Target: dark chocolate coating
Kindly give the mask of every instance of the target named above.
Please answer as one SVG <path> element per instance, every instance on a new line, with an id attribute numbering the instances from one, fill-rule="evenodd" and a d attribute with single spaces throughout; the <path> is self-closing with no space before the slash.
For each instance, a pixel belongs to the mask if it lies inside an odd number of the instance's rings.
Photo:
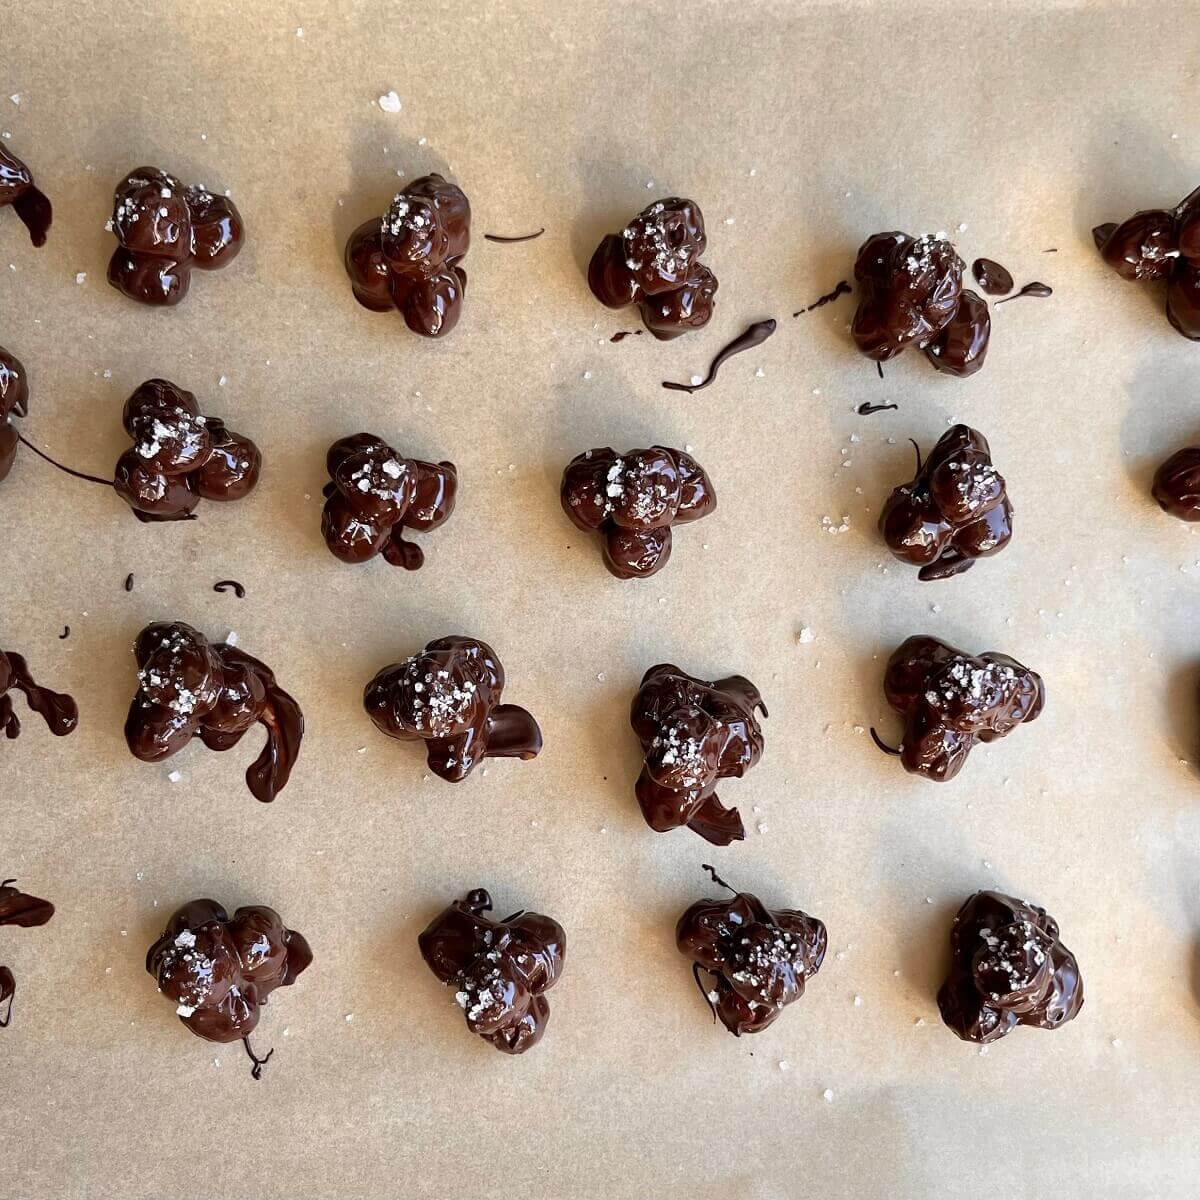
<path id="1" fill-rule="evenodd" d="M 27 928 L 44 926 L 53 916 L 55 911 L 53 903 L 24 893 L 11 885 L 15 883 L 14 879 L 0 880 L 0 926 L 8 925 Z M 0 1029 L 7 1028 L 11 1021 L 13 1001 L 16 989 L 16 980 L 10 968 L 0 963 Z"/>
<path id="2" fill-rule="evenodd" d="M 424 740 L 429 769 L 448 782 L 461 782 L 486 757 L 515 757 L 530 761 L 542 748 L 541 730 L 531 714 L 518 706 L 500 703 L 505 681 L 504 669 L 490 646 L 470 637 L 452 636 L 430 642 L 422 653 L 380 670 L 364 690 L 364 707 L 379 731 L 403 741 Z"/>
<path id="3" fill-rule="evenodd" d="M 991 332 L 990 314 L 987 302 L 973 291 L 964 288 L 953 316 L 936 337 L 923 349 L 928 361 L 940 372 L 965 379 L 977 372 L 984 365 Z"/>
<path id="4" fill-rule="evenodd" d="M 555 920 L 537 913 L 521 911 L 501 922 L 482 915 L 492 909 L 491 897 L 485 889 L 477 889 L 449 905 L 418 937 L 421 954 L 436 977 L 444 984 L 455 987 L 455 1000 L 463 1011 L 467 1027 L 503 1053 L 523 1054 L 541 1039 L 551 1012 L 545 994 L 560 978 L 565 960 L 565 932 Z"/>
<path id="5" fill-rule="evenodd" d="M 733 676 L 713 682 L 702 681 L 669 664 L 660 664 L 647 671 L 631 706 L 631 725 L 644 751 L 644 766 L 634 789 L 645 820 L 654 831 L 665 832 L 685 825 L 714 845 L 727 845 L 746 836 L 739 812 L 723 807 L 715 791 L 719 779 L 739 778 L 759 761 L 765 744 L 755 710 L 768 714 L 757 688 L 742 676 Z"/>
<path id="6" fill-rule="evenodd" d="M 949 975 L 936 996 L 943 1021 L 960 1039 L 983 1044 L 998 1041 L 1020 1025 L 1054 1030 L 1075 1017 L 1084 1003 L 1083 986 L 1075 956 L 1060 942 L 1058 924 L 1039 906 L 992 891 L 979 891 L 966 901 L 955 918 L 950 937 L 952 962 Z"/>
<path id="7" fill-rule="evenodd" d="M 459 321 L 467 281 L 466 272 L 459 265 L 470 245 L 470 205 L 462 190 L 436 173 L 418 178 L 395 197 L 383 218 L 367 220 L 350 235 L 343 258 L 357 302 L 375 312 L 399 310 L 411 331 L 433 339 L 449 333 Z"/>
<path id="8" fill-rule="evenodd" d="M 646 450 L 634 450 L 619 456 L 609 447 L 590 450 L 574 458 L 564 471 L 560 493 L 562 508 L 578 529 L 603 536 L 603 559 L 609 571 L 619 579 L 648 578 L 667 564 L 672 548 L 672 526 L 701 519 L 716 509 L 716 496 L 704 469 L 688 454 L 679 450 L 657 446 Z"/>
<path id="9" fill-rule="evenodd" d="M 1166 280 L 1166 315 L 1172 326 L 1189 340 L 1200 340 L 1200 191 L 1199 187 L 1171 210 L 1142 210 L 1119 224 L 1107 223 L 1094 227 L 1093 236 L 1102 257 L 1124 280 Z"/>
<path id="10" fill-rule="evenodd" d="M 888 704 L 905 718 L 907 728 L 898 754 L 906 771 L 941 783 L 956 777 L 974 745 L 1001 739 L 1023 722 L 1034 721 L 1043 708 L 1045 693 L 1042 678 L 1009 656 L 992 652 L 974 657 L 929 636 L 914 636 L 906 640 L 892 655 L 885 670 L 884 689 Z"/>
<path id="11" fill-rule="evenodd" d="M 261 471 L 261 453 L 253 441 L 226 428 L 219 418 L 202 416 L 193 394 L 164 379 L 150 379 L 139 386 L 125 403 L 122 422 L 135 444 L 118 459 L 114 475 L 114 489 L 130 505 L 136 518 L 144 522 L 188 519 L 201 500 L 226 501 L 241 500 L 255 488 Z"/>
<path id="12" fill-rule="evenodd" d="M 60 737 L 72 733 L 78 724 L 78 711 L 76 703 L 70 695 L 55 692 L 36 683 L 23 656 L 17 652 L 0 650 L 0 727 L 8 739 L 15 739 L 20 733 L 21 723 L 13 707 L 10 691 L 14 689 L 23 694 L 30 709 L 41 716 L 52 734 Z"/>
<path id="13" fill-rule="evenodd" d="M 588 267 L 588 283 L 595 297 L 612 309 L 637 304 L 646 328 L 659 340 L 668 340 L 707 324 L 712 314 L 718 282 L 712 272 L 699 259 L 707 244 L 701 208 L 690 200 L 673 197 L 655 201 L 635 217 L 621 233 L 606 235 L 595 251 Z"/>
<path id="14" fill-rule="evenodd" d="M 910 483 L 894 489 L 880 513 L 879 528 L 894 557 L 920 567 L 920 580 L 938 579 L 970 569 L 976 559 L 998 553 L 1012 537 L 1012 513 L 1003 477 L 993 468 L 987 440 L 980 432 L 958 424 L 944 434 Z"/>
<path id="15" fill-rule="evenodd" d="M 778 1017 L 783 1008 L 802 997 L 808 980 L 820 970 L 827 948 L 827 931 L 823 922 L 796 909 L 770 910 L 753 894 L 735 892 L 732 899 L 703 899 L 692 904 L 681 916 L 676 927 L 676 946 L 692 963 L 699 984 L 701 971 L 711 976 L 712 990 L 704 989 L 706 999 L 724 1026 L 736 1036 L 762 1031 Z"/>
<path id="16" fill-rule="evenodd" d="M 1153 479 L 1152 494 L 1163 511 L 1185 522 L 1200 522 L 1200 447 L 1187 447 L 1174 453 L 1158 468 Z"/>
<path id="17" fill-rule="evenodd" d="M 51 202 L 35 185 L 32 173 L 26 165 L 5 147 L 0 144 L 0 208 L 10 205 L 27 228 L 33 245 L 38 248 L 45 244 L 53 216 Z"/>
<path id="18" fill-rule="evenodd" d="M 174 306 L 183 300 L 189 289 L 192 268 L 215 271 L 229 264 L 238 254 L 245 240 L 244 222 L 231 198 L 214 195 L 201 185 L 183 186 L 177 178 L 159 168 L 142 166 L 129 173 L 115 189 L 111 227 L 119 243 L 110 260 L 107 276 L 110 284 L 131 299 L 153 306 Z"/>
<path id="19" fill-rule="evenodd" d="M 425 557 L 420 547 L 403 539 L 404 529 L 427 531 L 441 526 L 453 512 L 457 490 L 457 474 L 453 462 L 430 463 L 401 456 L 375 434 L 359 433 L 336 441 L 327 452 L 327 470 L 332 481 L 325 485 L 322 530 L 327 546 L 336 557 L 347 563 L 361 563 L 381 553 L 389 564 L 412 570 L 422 567 Z"/>
<path id="20" fill-rule="evenodd" d="M 297 758 L 304 730 L 304 718 L 296 701 L 278 686 L 270 668 L 231 644 L 210 642 L 185 622 L 155 622 L 143 629 L 134 644 L 140 687 L 132 702 L 125 726 L 126 741 L 135 757 L 145 762 L 159 762 L 173 755 L 197 735 L 210 750 L 223 751 L 233 748 L 256 722 L 265 726 L 268 741 L 246 773 L 246 784 L 258 800 L 270 803 L 285 786 Z"/>
<path id="21" fill-rule="evenodd" d="M 20 436 L 12 418 L 27 416 L 29 396 L 27 374 L 19 359 L 4 348 L 0 346 L 0 482 L 10 473 L 16 454 Z"/>

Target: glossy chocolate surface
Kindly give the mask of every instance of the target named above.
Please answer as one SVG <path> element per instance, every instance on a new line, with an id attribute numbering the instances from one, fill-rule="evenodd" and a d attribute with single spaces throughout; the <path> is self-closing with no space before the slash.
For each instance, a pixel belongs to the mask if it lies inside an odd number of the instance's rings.
<path id="1" fill-rule="evenodd" d="M 565 959 L 565 932 L 555 920 L 537 913 L 520 911 L 500 922 L 483 915 L 492 909 L 492 899 L 485 889 L 477 889 L 451 904 L 418 936 L 421 954 L 436 977 L 445 985 L 455 987 L 455 998 L 470 1030 L 504 1053 L 523 1054 L 541 1039 L 551 1012 L 545 995 L 561 976 Z"/>
<path id="2" fill-rule="evenodd" d="M 0 346 L 0 481 L 6 478 L 11 471 L 20 437 L 13 418 L 27 416 L 29 395 L 27 374 L 19 358 Z"/>
<path id="3" fill-rule="evenodd" d="M 906 719 L 904 738 L 897 752 L 906 771 L 941 783 L 956 777 L 974 746 L 1004 737 L 1022 723 L 1034 721 L 1043 709 L 1045 694 L 1041 677 L 1007 655 L 991 652 L 975 657 L 926 635 L 908 638 L 891 656 L 885 672 L 884 691 L 889 705 Z"/>
<path id="4" fill-rule="evenodd" d="M 1156 471 L 1152 486 L 1152 495 L 1163 511 L 1185 522 L 1200 522 L 1200 447 L 1186 447 L 1171 455 Z"/>
<path id="5" fill-rule="evenodd" d="M 646 328 L 659 340 L 669 340 L 707 324 L 712 314 L 718 284 L 715 275 L 699 260 L 707 245 L 702 211 L 693 201 L 674 197 L 656 201 L 644 209 L 618 234 L 606 235 L 595 251 L 588 267 L 588 283 L 595 297 L 610 309 L 637 305 Z"/>
<path id="6" fill-rule="evenodd" d="M 115 189 L 111 228 L 119 243 L 110 260 L 107 277 L 110 284 L 131 299 L 153 306 L 175 306 L 188 294 L 193 268 L 210 271 L 225 267 L 238 255 L 245 239 L 244 223 L 232 199 L 209 192 L 203 185 L 183 185 L 176 177 L 158 168 L 142 166 L 129 173 Z"/>
<path id="7" fill-rule="evenodd" d="M 253 441 L 228 429 L 219 418 L 202 416 L 194 395 L 166 380 L 152 379 L 141 384 L 125 403 L 122 422 L 135 444 L 117 461 L 113 486 L 141 522 L 152 522 L 190 519 L 201 499 L 224 502 L 242 499 L 256 487 L 261 469 L 261 453 Z"/>
<path id="8" fill-rule="evenodd" d="M 768 714 L 757 687 L 742 676 L 732 676 L 713 682 L 702 681 L 669 664 L 660 664 L 647 671 L 631 706 L 631 724 L 644 752 L 644 766 L 634 789 L 645 820 L 652 829 L 662 833 L 684 825 L 715 845 L 727 845 L 746 836 L 739 812 L 722 806 L 715 790 L 720 779 L 739 778 L 759 761 L 765 744 L 755 710 Z"/>
<path id="9" fill-rule="evenodd" d="M 716 497 L 708 477 L 694 458 L 682 451 L 660 446 L 619 455 L 607 446 L 580 454 L 565 468 L 559 493 L 563 510 L 580 531 L 601 534 L 604 564 L 617 579 L 648 578 L 666 565 L 672 551 L 672 526 L 702 519 L 716 508 Z"/>
<path id="10" fill-rule="evenodd" d="M 1012 537 L 1012 511 L 1003 477 L 994 469 L 986 437 L 966 425 L 956 425 L 940 438 L 924 465 L 919 458 L 916 478 L 893 491 L 882 509 L 878 526 L 894 557 L 920 567 L 918 578 L 924 581 L 945 578 L 971 568 L 977 559 L 998 553 Z"/>
<path id="11" fill-rule="evenodd" d="M 860 351 L 878 364 L 893 359 L 910 346 L 920 347 L 937 370 L 959 377 L 971 376 L 983 365 L 990 335 L 990 321 L 986 301 L 962 286 L 964 265 L 947 238 L 929 234 L 916 239 L 900 231 L 873 234 L 859 249 L 854 271 L 860 299 L 852 324 L 852 336 Z"/>
<path id="12" fill-rule="evenodd" d="M 413 571 L 423 566 L 424 554 L 419 546 L 402 538 L 405 529 L 427 532 L 443 525 L 453 512 L 457 491 L 457 474 L 453 463 L 441 462 L 436 464 L 403 457 L 375 434 L 360 433 L 336 441 L 328 450 L 326 463 L 331 482 L 324 486 L 325 503 L 322 516 L 322 532 L 330 552 L 346 563 L 361 563 L 381 553 L 389 564 Z"/>
<path id="13" fill-rule="evenodd" d="M 0 880 L 0 926 L 7 925 L 28 928 L 43 926 L 53 917 L 55 910 L 52 903 L 24 893 L 13 886 L 15 879 Z M 11 1021 L 12 1011 L 16 990 L 16 979 L 10 967 L 0 964 L 0 1029 L 7 1028 Z"/>
<path id="14" fill-rule="evenodd" d="M 0 727 L 8 739 L 16 739 L 21 731 L 21 724 L 13 706 L 13 691 L 21 693 L 32 711 L 41 716 L 52 734 L 60 737 L 72 733 L 78 724 L 78 711 L 76 703 L 70 695 L 55 692 L 36 683 L 23 656 L 15 651 L 0 651 Z"/>
<path id="15" fill-rule="evenodd" d="M 256 1080 L 273 1051 L 260 1060 L 251 1050 L 248 1039 L 258 1025 L 262 1009 L 276 988 L 290 986 L 314 959 L 304 936 L 285 927 L 277 911 L 260 905 L 238 908 L 231 919 L 222 905 L 211 899 L 197 899 L 183 905 L 173 914 L 160 938 L 147 950 L 146 969 L 157 982 L 158 990 L 173 1004 L 182 1023 L 196 1036 L 217 1043 L 242 1041 L 254 1065 L 252 1073 Z"/>
<path id="16" fill-rule="evenodd" d="M 364 707 L 379 731 L 402 741 L 424 741 L 429 770 L 449 782 L 462 782 L 486 757 L 516 757 L 527 761 L 537 756 L 543 746 L 540 728 L 531 714 L 519 706 L 499 703 L 505 683 L 504 669 L 491 647 L 475 638 L 452 636 L 430 642 L 422 653 L 380 670 L 364 690 Z"/>
<path id="17" fill-rule="evenodd" d="M 433 339 L 449 333 L 459 321 L 467 282 L 466 271 L 459 265 L 470 245 L 470 205 L 462 190 L 436 173 L 418 178 L 395 197 L 384 217 L 367 220 L 352 233 L 345 248 L 344 261 L 356 300 L 369 310 L 380 312 L 398 310 L 411 331 Z"/>
<path id="18" fill-rule="evenodd" d="M 210 643 L 201 633 L 183 622 L 155 622 L 143 629 L 133 646 L 140 683 L 125 724 L 126 741 L 135 757 L 146 762 L 159 762 L 175 754 L 196 736 L 211 750 L 231 750 L 255 723 L 263 725 L 268 736 L 263 749 L 244 775 L 251 793 L 262 802 L 271 802 L 287 783 L 299 752 L 305 723 L 298 703 L 277 685 L 273 672 L 261 662 L 229 643 Z"/>
<path id="19" fill-rule="evenodd" d="M 1132 281 L 1166 280 L 1166 315 L 1173 327 L 1190 340 L 1200 340 L 1200 187 L 1171 210 L 1142 210 L 1118 224 L 1107 223 L 1094 227 L 1093 237 L 1104 261 L 1124 279 Z"/>
<path id="20" fill-rule="evenodd" d="M 4 146 L 0 144 L 0 208 L 10 206 L 26 227 L 33 245 L 38 248 L 45 244 L 53 216 L 51 202 L 35 185 L 32 173 L 26 165 Z"/>
<path id="21" fill-rule="evenodd" d="M 771 318 L 752 324 L 741 334 L 736 337 L 719 350 L 713 359 L 706 375 L 697 383 L 684 384 L 672 381 L 665 381 L 661 384 L 665 389 L 685 392 L 690 394 L 708 387 L 713 384 L 722 365 L 730 358 L 760 345 L 776 332 L 777 322 Z"/>
<path id="22" fill-rule="evenodd" d="M 1014 284 L 1012 274 L 1001 264 L 989 258 L 977 258 L 972 265 L 972 273 L 981 290 L 990 296 L 1005 295 L 1013 290 Z"/>
<path id="23" fill-rule="evenodd" d="M 705 899 L 695 902 L 681 916 L 675 929 L 678 950 L 692 961 L 695 979 L 716 1018 L 735 1036 L 759 1032 L 768 1027 L 788 1005 L 801 998 L 808 981 L 820 970 L 827 948 L 826 925 L 798 909 L 769 910 L 756 895 L 735 891 L 706 866 L 714 881 L 734 893 L 732 898 Z M 710 978 L 709 988 L 701 979 L 702 972 Z"/>
<path id="24" fill-rule="evenodd" d="M 984 1044 L 998 1041 L 1020 1025 L 1053 1030 L 1075 1017 L 1083 1004 L 1083 986 L 1075 956 L 1060 942 L 1058 924 L 1041 908 L 994 891 L 979 891 L 966 901 L 955 918 L 950 937 L 952 962 L 948 977 L 936 996 L 944 1023 L 962 1040 Z"/>

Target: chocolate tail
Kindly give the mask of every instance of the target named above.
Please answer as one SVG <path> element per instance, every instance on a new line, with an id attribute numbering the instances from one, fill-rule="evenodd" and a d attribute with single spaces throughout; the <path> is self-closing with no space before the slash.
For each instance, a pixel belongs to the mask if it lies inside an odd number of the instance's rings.
<path id="1" fill-rule="evenodd" d="M 10 969 L 6 966 L 0 964 L 0 1005 L 7 1003 L 7 1008 L 0 1020 L 0 1029 L 7 1028 L 11 1021 L 13 1004 L 15 998 L 16 984 L 15 979 Z"/>
<path id="2" fill-rule="evenodd" d="M 38 188 L 31 186 L 11 206 L 28 229 L 33 245 L 38 248 L 45 244 L 53 215 L 51 202 Z"/>
<path id="3" fill-rule="evenodd" d="M 58 693 L 37 685 L 30 673 L 23 655 L 10 651 L 6 653 L 12 666 L 12 682 L 24 695 L 31 710 L 41 715 L 53 735 L 61 737 L 71 733 L 78 725 L 78 708 L 71 695 Z"/>
<path id="4" fill-rule="evenodd" d="M 714 793 L 708 797 L 686 825 L 689 828 L 714 845 L 724 846 L 736 841 L 744 840 L 745 832 L 739 811 L 735 808 L 725 808 Z"/>
<path id="5" fill-rule="evenodd" d="M 270 803 L 286 785 L 298 755 L 304 730 L 304 719 L 300 707 L 292 697 L 272 682 L 267 688 L 267 703 L 259 719 L 268 731 L 267 740 L 259 756 L 246 771 L 247 785 L 255 798 L 264 803 Z"/>
<path id="6" fill-rule="evenodd" d="M 19 719 L 13 709 L 11 698 L 8 694 L 0 695 L 0 725 L 9 741 L 18 738 L 21 728 Z"/>
<path id="7" fill-rule="evenodd" d="M 488 718 L 488 735 L 486 741 L 486 757 L 517 757 L 527 761 L 536 757 L 542 748 L 543 740 L 539 725 L 528 711 L 517 705 L 498 705 Z"/>

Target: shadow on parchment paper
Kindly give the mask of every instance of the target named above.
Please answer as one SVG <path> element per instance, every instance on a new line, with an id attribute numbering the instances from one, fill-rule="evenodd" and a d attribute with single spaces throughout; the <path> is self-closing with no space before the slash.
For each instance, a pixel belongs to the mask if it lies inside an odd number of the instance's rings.
<path id="1" fill-rule="evenodd" d="M 1194 357 L 1172 356 L 1152 352 L 1143 357 L 1127 386 L 1128 402 L 1120 433 L 1120 447 L 1124 466 L 1135 490 L 1134 503 L 1152 513 L 1155 508 L 1150 492 L 1154 473 L 1163 461 L 1181 447 L 1200 443 L 1200 416 L 1196 408 L 1196 374 Z M 1184 342 L 1162 318 L 1160 337 Z"/>
<path id="2" fill-rule="evenodd" d="M 1193 656 L 1172 669 L 1166 691 L 1160 699 L 1165 725 L 1170 732 L 1172 754 L 1178 759 L 1187 761 L 1189 774 L 1195 779 L 1200 778 L 1200 658 Z"/>

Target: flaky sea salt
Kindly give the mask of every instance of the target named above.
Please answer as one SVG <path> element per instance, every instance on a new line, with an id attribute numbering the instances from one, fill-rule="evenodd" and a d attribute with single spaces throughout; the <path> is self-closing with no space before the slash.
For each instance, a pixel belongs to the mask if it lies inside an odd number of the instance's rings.
<path id="1" fill-rule="evenodd" d="M 796 639 L 798 644 L 805 645 L 811 644 L 817 639 L 814 630 L 805 624 L 799 631 Z"/>
<path id="2" fill-rule="evenodd" d="M 394 114 L 401 112 L 402 104 L 400 98 L 394 90 L 389 90 L 388 92 L 379 96 L 377 102 L 379 106 L 383 111 Z"/>

